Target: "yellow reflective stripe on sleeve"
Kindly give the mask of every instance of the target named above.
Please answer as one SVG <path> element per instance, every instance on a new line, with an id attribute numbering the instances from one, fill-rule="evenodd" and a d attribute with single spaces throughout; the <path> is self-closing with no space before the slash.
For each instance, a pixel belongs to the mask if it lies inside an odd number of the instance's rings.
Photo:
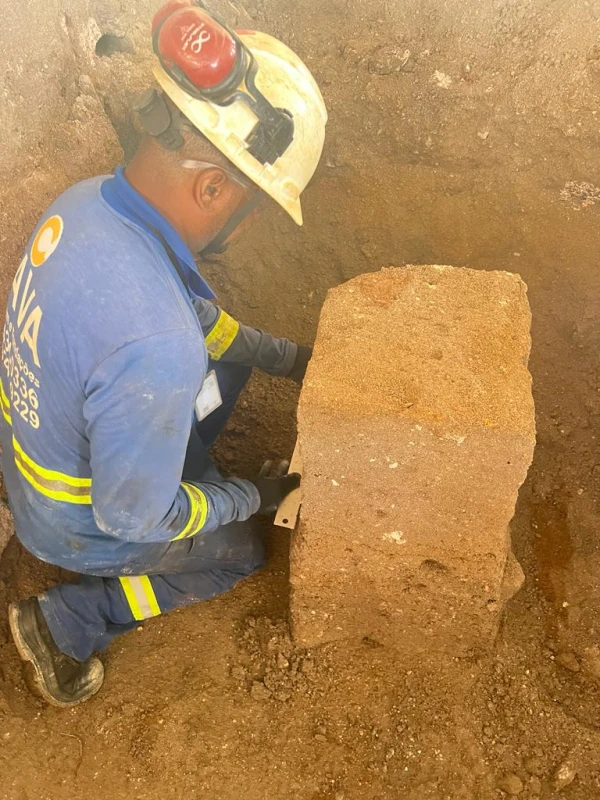
<path id="1" fill-rule="evenodd" d="M 174 541 L 192 536 L 199 532 L 205 524 L 208 513 L 208 502 L 206 496 L 199 488 L 192 484 L 186 483 L 181 483 L 182 487 L 188 496 L 190 508 L 190 513 L 188 521 L 183 529 L 173 540 Z"/>
<path id="2" fill-rule="evenodd" d="M 135 621 L 140 621 L 160 615 L 161 611 L 153 588 L 149 576 L 136 576 L 134 577 L 120 577 L 119 579 L 129 606 Z"/>
<path id="3" fill-rule="evenodd" d="M 209 356 L 214 360 L 219 360 L 224 354 L 233 342 L 239 330 L 239 323 L 221 309 L 216 323 L 208 335 L 206 336 L 205 341 Z"/>

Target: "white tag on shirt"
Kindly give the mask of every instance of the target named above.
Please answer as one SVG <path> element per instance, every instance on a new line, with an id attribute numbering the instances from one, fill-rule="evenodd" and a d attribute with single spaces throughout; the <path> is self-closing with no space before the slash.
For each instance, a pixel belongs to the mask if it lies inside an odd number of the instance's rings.
<path id="1" fill-rule="evenodd" d="M 198 422 L 202 421 L 214 411 L 222 405 L 222 399 L 216 374 L 214 369 L 207 374 L 203 385 L 195 401 L 195 411 Z"/>

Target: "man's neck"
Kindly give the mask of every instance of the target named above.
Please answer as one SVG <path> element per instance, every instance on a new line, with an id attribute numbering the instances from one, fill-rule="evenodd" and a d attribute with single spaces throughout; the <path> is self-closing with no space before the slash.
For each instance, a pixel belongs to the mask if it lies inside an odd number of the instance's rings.
<path id="1" fill-rule="evenodd" d="M 180 207 L 177 188 L 170 185 L 172 183 L 163 175 L 158 175 L 156 171 L 151 171 L 139 164 L 135 157 L 126 168 L 124 174 L 126 179 L 137 192 L 149 203 L 170 223 L 189 246 L 188 238 L 185 230 L 180 221 L 173 215 L 172 210 Z"/>

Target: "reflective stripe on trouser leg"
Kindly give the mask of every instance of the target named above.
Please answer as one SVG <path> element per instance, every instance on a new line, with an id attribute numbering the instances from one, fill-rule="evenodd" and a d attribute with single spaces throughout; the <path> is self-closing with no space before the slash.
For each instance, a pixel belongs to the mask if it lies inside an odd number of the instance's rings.
<path id="1" fill-rule="evenodd" d="M 148 616 L 163 615 L 174 609 L 212 598 L 229 590 L 239 581 L 261 568 L 264 562 L 263 527 L 254 517 L 243 523 L 235 522 L 216 530 L 209 537 L 194 537 L 171 544 L 166 551 L 160 545 L 161 557 L 150 558 L 152 547 L 143 546 L 139 549 L 148 557 L 146 563 L 137 565 L 138 576 L 102 577 L 81 574 L 78 582 L 54 586 L 39 597 L 40 604 L 54 640 L 63 653 L 83 662 L 95 651 L 103 650 L 118 636 L 136 628 L 146 616 L 141 610 L 145 607 Z M 144 587 L 152 591 L 153 602 L 151 606 Z M 138 589 L 144 594 L 138 598 Z M 133 597 L 134 607 L 129 603 Z"/>
<path id="2" fill-rule="evenodd" d="M 134 620 L 139 621 L 151 618 L 157 616 L 161 613 L 149 576 L 136 576 L 134 577 L 120 577 L 119 580 L 132 613 Z"/>

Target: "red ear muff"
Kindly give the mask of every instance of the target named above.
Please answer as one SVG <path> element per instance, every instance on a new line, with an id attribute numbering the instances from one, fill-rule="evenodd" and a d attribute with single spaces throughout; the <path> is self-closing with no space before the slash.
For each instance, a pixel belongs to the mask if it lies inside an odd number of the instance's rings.
<path id="1" fill-rule="evenodd" d="M 164 9 L 157 15 L 153 32 L 154 48 L 165 70 L 177 78 L 184 88 L 193 96 L 203 99 L 210 99 L 216 102 L 229 96 L 242 82 L 247 69 L 247 63 L 244 50 L 235 36 L 204 10 L 195 6 L 176 7 L 185 0 L 173 0 L 174 10 L 164 14 Z"/>
<path id="2" fill-rule="evenodd" d="M 238 100 L 247 103 L 257 118 L 257 123 L 246 139 L 247 151 L 262 164 L 273 164 L 288 148 L 294 137 L 294 120 L 288 110 L 274 107 L 256 86 L 258 63 L 237 34 L 199 5 L 183 0 L 171 0 L 156 15 L 153 22 L 153 47 L 165 72 L 186 92 L 193 98 L 226 106 Z M 152 106 L 151 111 L 156 115 L 156 109 Z"/>

